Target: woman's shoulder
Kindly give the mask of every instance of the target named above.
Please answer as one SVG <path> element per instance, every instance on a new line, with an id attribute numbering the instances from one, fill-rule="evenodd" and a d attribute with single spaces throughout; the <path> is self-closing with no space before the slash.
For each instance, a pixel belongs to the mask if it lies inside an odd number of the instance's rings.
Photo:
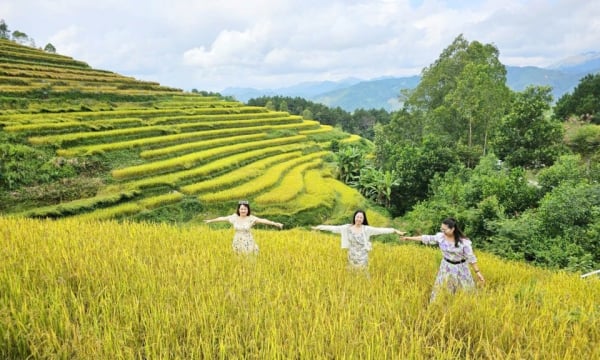
<path id="1" fill-rule="evenodd" d="M 472 241 L 469 238 L 465 237 L 460 239 L 464 245 L 470 246 L 472 245 Z"/>
<path id="2" fill-rule="evenodd" d="M 431 242 L 436 241 L 434 242 L 440 243 L 444 241 L 445 241 L 445 237 L 444 233 L 440 232 L 438 232 L 432 235 L 423 235 L 424 238 Z"/>

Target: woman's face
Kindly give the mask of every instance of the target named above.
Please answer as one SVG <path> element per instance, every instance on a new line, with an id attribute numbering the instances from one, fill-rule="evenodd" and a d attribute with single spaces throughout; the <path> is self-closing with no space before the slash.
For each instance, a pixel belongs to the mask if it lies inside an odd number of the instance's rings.
<path id="1" fill-rule="evenodd" d="M 449 228 L 448 225 L 442 223 L 440 229 L 441 232 L 445 235 L 449 236 L 453 234 L 454 230 L 453 228 Z"/>
<path id="2" fill-rule="evenodd" d="M 248 207 L 245 205 L 240 205 L 239 208 L 239 212 L 240 216 L 247 216 L 248 212 Z"/>
<path id="3" fill-rule="evenodd" d="M 357 225 L 362 225 L 364 221 L 364 214 L 361 212 L 359 212 L 355 215 L 354 222 Z"/>

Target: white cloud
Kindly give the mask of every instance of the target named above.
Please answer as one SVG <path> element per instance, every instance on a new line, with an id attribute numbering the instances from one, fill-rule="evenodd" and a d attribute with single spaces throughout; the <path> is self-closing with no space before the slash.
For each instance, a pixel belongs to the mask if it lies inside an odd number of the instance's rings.
<path id="1" fill-rule="evenodd" d="M 267 87 L 292 85 L 300 81 L 335 80 L 350 77 L 406 76 L 416 74 L 437 59 L 440 54 L 460 33 L 468 40 L 494 44 L 499 48 L 501 60 L 509 65 L 530 65 L 545 66 L 563 58 L 583 52 L 600 50 L 600 2 L 592 1 L 548 0 L 486 1 L 462 0 L 230 0 L 213 1 L 173 0 L 169 2 L 149 0 L 143 2 L 122 0 L 4 0 L 0 5 L 0 13 L 11 29 L 25 31 L 40 47 L 50 41 L 59 52 L 87 62 L 92 66 L 185 89 L 193 88 L 219 91 L 230 86 Z"/>
<path id="2" fill-rule="evenodd" d="M 264 48 L 269 38 L 269 26 L 265 24 L 260 24 L 244 31 L 224 30 L 220 33 L 208 49 L 202 46 L 185 51 L 183 55 L 184 59 L 184 64 L 194 66 L 204 66 L 208 67 L 213 66 L 252 66 L 262 61 Z"/>
<path id="3" fill-rule="evenodd" d="M 79 44 L 76 40 L 78 36 L 78 28 L 75 26 L 70 26 L 60 30 L 53 35 L 50 36 L 49 41 L 51 43 L 58 48 L 63 52 L 68 54 L 75 53 L 79 52 L 81 50 Z"/>

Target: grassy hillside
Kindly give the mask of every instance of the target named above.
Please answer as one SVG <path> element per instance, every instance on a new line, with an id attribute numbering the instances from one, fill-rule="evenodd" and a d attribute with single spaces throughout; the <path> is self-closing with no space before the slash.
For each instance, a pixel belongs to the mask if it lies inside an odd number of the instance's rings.
<path id="1" fill-rule="evenodd" d="M 183 227 L 137 223 L 98 222 L 69 219 L 54 221 L 0 217 L 2 260 L 0 264 L 0 353 L 1 359 L 50 358 L 112 359 L 119 358 L 228 358 L 269 359 L 273 358 L 467 359 L 600 359 L 600 280 L 544 270 L 479 253 L 479 264 L 488 282 L 473 295 L 464 294 L 427 303 L 440 258 L 438 249 L 412 244 L 395 245 L 375 242 L 370 259 L 369 278 L 347 272 L 345 251 L 340 249 L 337 235 L 301 230 L 255 230 L 255 236 L 260 247 L 258 258 L 246 259 L 235 256 L 231 249 L 232 230 L 203 225 Z"/>
<path id="2" fill-rule="evenodd" d="M 81 61 L 0 40 L 0 157 L 2 213 L 38 218 L 71 216 L 88 219 L 128 218 L 144 220 L 188 222 L 206 216 L 232 212 L 238 199 L 250 200 L 254 210 L 264 216 L 275 217 L 291 226 L 347 218 L 350 210 L 367 205 L 361 195 L 334 179 L 333 167 L 326 165 L 334 159 L 329 149 L 331 142 L 362 141 L 336 129 L 283 112 L 270 111 L 262 107 L 251 107 L 222 97 L 188 93 L 152 82 L 137 80 L 107 71 L 94 69 Z"/>

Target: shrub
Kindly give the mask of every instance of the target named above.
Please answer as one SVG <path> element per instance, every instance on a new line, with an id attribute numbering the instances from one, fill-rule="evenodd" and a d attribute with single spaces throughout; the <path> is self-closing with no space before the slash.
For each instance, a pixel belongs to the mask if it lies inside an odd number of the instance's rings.
<path id="1" fill-rule="evenodd" d="M 40 167 L 45 163 L 45 155 L 43 152 L 24 145 L 16 144 L 0 144 L 0 184 L 4 189 L 12 190 L 24 185 L 28 185 L 36 183 L 40 178 Z"/>

